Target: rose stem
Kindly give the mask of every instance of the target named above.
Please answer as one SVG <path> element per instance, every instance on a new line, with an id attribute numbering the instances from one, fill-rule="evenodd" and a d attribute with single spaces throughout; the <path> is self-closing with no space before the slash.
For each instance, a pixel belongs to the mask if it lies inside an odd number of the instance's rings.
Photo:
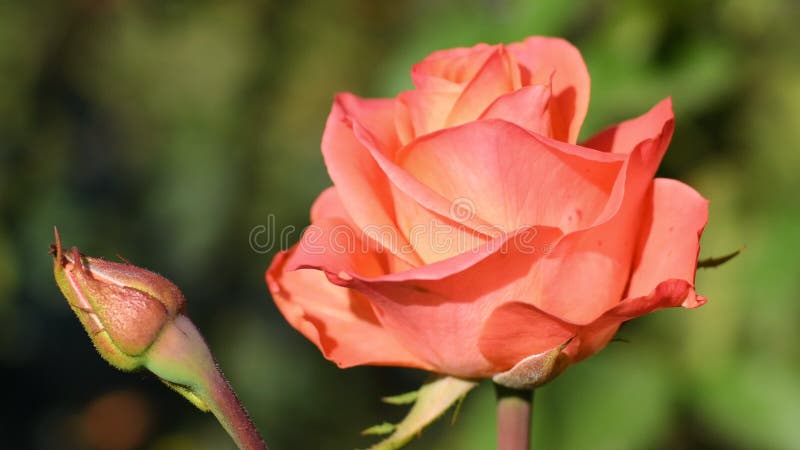
<path id="1" fill-rule="evenodd" d="M 216 371 L 214 376 L 210 383 L 208 394 L 215 406 L 211 408 L 214 414 L 239 447 L 243 450 L 269 450 L 258 431 L 227 381 L 220 371 Z"/>
<path id="2" fill-rule="evenodd" d="M 518 390 L 495 384 L 495 389 L 497 400 L 497 416 L 498 450 L 530 450 L 530 438 L 533 396 L 533 390 Z"/>
<path id="3" fill-rule="evenodd" d="M 217 419 L 241 450 L 269 450 L 228 382 L 222 374 L 204 340 L 197 329 L 188 318 L 180 314 L 172 323 L 163 329 L 158 339 L 150 348 L 146 367 L 173 387 L 191 395 L 215 415 Z"/>

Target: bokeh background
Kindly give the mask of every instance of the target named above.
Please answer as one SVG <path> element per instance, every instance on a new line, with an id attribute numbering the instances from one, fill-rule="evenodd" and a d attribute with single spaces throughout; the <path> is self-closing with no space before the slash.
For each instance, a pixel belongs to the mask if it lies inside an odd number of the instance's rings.
<path id="1" fill-rule="evenodd" d="M 0 447 L 7 449 L 228 449 L 232 445 L 218 424 L 147 375 L 118 373 L 99 358 L 53 282 L 48 247 L 56 224 L 68 245 L 77 245 L 87 254 L 112 258 L 118 254 L 172 278 L 185 292 L 194 321 L 205 334 L 225 371 L 274 449 L 353 449 L 373 442 L 358 431 L 377 422 L 400 420 L 405 408 L 381 404 L 379 397 L 413 389 L 425 376 L 420 372 L 387 368 L 338 369 L 281 319 L 262 280 L 272 253 L 251 245 L 250 232 L 258 226 L 297 227 L 288 239 L 296 241 L 315 195 L 329 184 L 318 145 L 334 92 L 349 90 L 364 96 L 391 96 L 410 87 L 409 67 L 435 49 L 513 41 L 535 34 L 565 36 L 583 50 L 592 78 L 592 99 L 583 137 L 619 120 L 639 115 L 666 95 L 674 97 L 677 131 L 660 173 L 689 182 L 711 200 L 711 219 L 703 240 L 702 256 L 719 256 L 746 245 L 745 253 L 720 268 L 701 271 L 696 284 L 711 301 L 698 311 L 667 310 L 624 325 L 617 342 L 536 393 L 535 447 L 551 449 L 800 449 L 800 31 L 800 2 L 769 0 L 698 1 L 502 0 L 377 2 L 372 0 L 170 1 L 84 0 L 80 1 L 0 0 Z M 448 415 L 407 448 L 489 450 L 495 441 L 492 388 L 485 384 L 465 400 L 453 425 Z"/>

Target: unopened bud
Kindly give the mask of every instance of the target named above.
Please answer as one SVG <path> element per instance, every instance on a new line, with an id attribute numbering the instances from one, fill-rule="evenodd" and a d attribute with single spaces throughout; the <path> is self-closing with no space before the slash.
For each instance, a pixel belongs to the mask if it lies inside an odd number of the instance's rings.
<path id="1" fill-rule="evenodd" d="M 118 263 L 84 256 L 73 246 L 67 253 L 63 250 L 59 234 L 56 229 L 54 251 L 54 273 L 57 284 L 86 330 L 101 356 L 114 366 L 123 370 L 133 370 L 143 365 L 143 356 L 159 335 L 164 326 L 185 309 L 185 300 L 179 289 L 170 281 L 157 274 L 126 263 Z"/>
<path id="2" fill-rule="evenodd" d="M 266 446 L 227 382 L 219 370 L 209 349 L 200 333 L 185 314 L 185 300 L 178 287 L 162 276 L 127 263 L 117 263 L 82 255 L 74 246 L 67 253 L 63 250 L 59 233 L 55 230 L 55 242 L 53 246 L 55 279 L 70 306 L 83 325 L 101 356 L 112 365 L 123 370 L 147 369 L 203 411 L 211 411 L 242 450 L 266 450 Z"/>

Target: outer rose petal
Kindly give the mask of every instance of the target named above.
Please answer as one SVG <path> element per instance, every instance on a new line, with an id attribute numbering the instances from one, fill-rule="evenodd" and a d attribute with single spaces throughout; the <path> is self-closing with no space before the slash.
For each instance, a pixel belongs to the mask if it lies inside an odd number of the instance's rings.
<path id="1" fill-rule="evenodd" d="M 409 352 L 380 324 L 368 300 L 358 293 L 330 283 L 322 272 L 309 269 L 286 272 L 285 261 L 293 250 L 279 254 L 275 257 L 266 275 L 267 282 L 276 304 L 289 323 L 315 344 L 327 358 L 343 368 L 365 364 L 415 367 L 430 370 L 432 367 Z"/>
<path id="2" fill-rule="evenodd" d="M 693 284 L 694 280 L 699 249 L 699 239 L 708 218 L 708 201 L 690 187 L 678 181 L 669 179 L 656 179 L 653 184 L 651 198 L 648 202 L 650 220 L 644 224 L 640 246 L 635 260 L 627 296 L 634 297 L 646 295 L 663 281 L 669 279 L 678 279 Z M 687 306 L 691 306 L 695 299 L 692 291 L 687 299 Z"/>
<path id="3" fill-rule="evenodd" d="M 485 377 L 500 371 L 496 363 L 486 359 L 478 346 L 482 325 L 495 307 L 511 298 L 526 298 L 535 294 L 541 281 L 537 276 L 536 264 L 543 254 L 542 249 L 560 237 L 560 231 L 543 227 L 522 231 L 509 237 L 509 244 L 503 248 L 501 239 L 490 242 L 484 248 L 494 248 L 492 252 L 462 270 L 456 268 L 461 259 L 474 257 L 468 253 L 427 266 L 455 266 L 449 271 L 453 274 L 440 279 L 427 280 L 409 274 L 408 279 L 393 281 L 390 277 L 368 278 L 356 277 L 352 280 L 339 280 L 345 284 L 366 294 L 376 306 L 382 323 L 409 348 L 413 348 L 420 357 L 434 365 L 439 372 L 468 378 Z"/>
<path id="4" fill-rule="evenodd" d="M 578 327 L 562 321 L 543 312 L 531 304 L 517 301 L 512 301 L 503 304 L 493 310 L 485 322 L 479 340 L 479 347 L 483 355 L 498 366 L 500 371 L 508 370 L 527 356 L 542 353 L 557 347 L 563 344 L 576 335 Z"/>
<path id="5" fill-rule="evenodd" d="M 549 281 L 537 306 L 547 312 L 566 321 L 578 324 L 588 324 L 621 299 L 628 281 L 636 246 L 636 240 L 640 233 L 645 199 L 655 173 L 671 137 L 674 126 L 672 116 L 659 115 L 664 121 L 657 134 L 637 146 L 627 159 L 625 167 L 604 210 L 593 227 L 571 233 L 562 239 L 543 263 L 543 276 Z M 662 103 L 647 114 L 660 112 Z"/>
<path id="6" fill-rule="evenodd" d="M 511 298 L 529 298 L 537 294 L 541 280 L 536 274 L 536 263 L 542 256 L 544 250 L 561 236 L 560 230 L 543 227 L 521 231 L 492 241 L 480 248 L 448 259 L 399 273 L 380 275 L 381 263 L 374 252 L 346 252 L 331 246 L 327 248 L 315 248 L 313 243 L 331 241 L 330 235 L 340 236 L 333 241 L 342 242 L 341 235 L 346 232 L 340 223 L 326 222 L 319 225 L 326 229 L 316 238 L 307 232 L 286 264 L 286 270 L 314 268 L 324 271 L 331 282 L 358 290 L 370 299 L 381 322 L 407 348 L 441 372 L 466 377 L 487 376 L 497 371 L 495 365 L 484 358 L 478 348 L 478 337 L 482 323 L 495 306 Z"/>
<path id="7" fill-rule="evenodd" d="M 349 216 L 340 199 L 336 188 L 332 186 L 326 189 L 320 194 L 312 205 L 310 214 L 311 222 L 314 223 L 321 219 L 328 218 L 338 218 L 346 220 L 349 220 Z"/>
<path id="8" fill-rule="evenodd" d="M 554 99 L 552 103 L 554 138 L 575 144 L 588 108 L 590 89 L 590 80 L 588 72 L 580 52 L 571 44 L 563 39 L 542 37 L 530 37 L 523 42 L 509 45 L 509 49 L 529 72 L 532 80 L 540 80 L 552 74 L 552 83 Z"/>
<path id="9" fill-rule="evenodd" d="M 480 339 L 481 350 L 486 357 L 495 362 L 501 367 L 509 368 L 526 357 L 552 349 L 574 337 L 573 341 L 563 350 L 570 358 L 570 363 L 575 363 L 600 351 L 611 339 L 621 324 L 626 321 L 663 308 L 681 306 L 695 307 L 703 303 L 695 302 L 688 306 L 687 301 L 692 291 L 691 285 L 685 281 L 672 279 L 662 282 L 651 292 L 644 296 L 626 299 L 607 311 L 592 323 L 584 326 L 569 324 L 549 315 L 532 305 L 521 302 L 508 302 L 495 309 L 487 320 Z"/>
<path id="10" fill-rule="evenodd" d="M 605 313 L 595 321 L 580 329 L 578 340 L 564 350 L 570 356 L 573 362 L 577 362 L 597 352 L 606 345 L 622 322 L 650 313 L 659 309 L 681 306 L 689 308 L 698 307 L 705 303 L 705 298 L 695 295 L 691 284 L 683 280 L 670 279 L 659 283 L 653 291 L 644 296 L 627 298 Z"/>
<path id="11" fill-rule="evenodd" d="M 593 136 L 585 142 L 584 146 L 607 152 L 625 154 L 631 153 L 636 146 L 647 139 L 651 139 L 662 131 L 663 124 L 673 120 L 672 100 L 668 98 L 663 100 L 644 115 L 621 123 L 611 127 Z"/>

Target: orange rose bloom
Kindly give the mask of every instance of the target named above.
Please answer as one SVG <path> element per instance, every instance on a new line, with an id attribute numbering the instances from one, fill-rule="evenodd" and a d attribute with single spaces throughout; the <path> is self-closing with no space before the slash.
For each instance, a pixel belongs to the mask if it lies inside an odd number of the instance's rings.
<path id="1" fill-rule="evenodd" d="M 653 179 L 673 132 L 673 111 L 668 98 L 642 116 L 616 125 L 579 145 L 576 141 L 589 101 L 589 75 L 579 51 L 562 39 L 532 37 L 520 43 L 438 51 L 413 67 L 411 75 L 416 88 L 393 99 L 362 99 L 350 94 L 337 95 L 322 139 L 322 153 L 334 186 L 321 193 L 311 210 L 312 224 L 295 247 L 276 256 L 265 276 L 275 302 L 288 321 L 342 368 L 364 364 L 409 366 L 467 378 L 489 377 L 508 370 L 527 357 L 561 348 L 560 360 L 574 363 L 603 349 L 624 321 L 668 306 L 697 307 L 706 301 L 693 290 L 700 235 L 707 220 L 707 200 L 679 180 Z"/>

